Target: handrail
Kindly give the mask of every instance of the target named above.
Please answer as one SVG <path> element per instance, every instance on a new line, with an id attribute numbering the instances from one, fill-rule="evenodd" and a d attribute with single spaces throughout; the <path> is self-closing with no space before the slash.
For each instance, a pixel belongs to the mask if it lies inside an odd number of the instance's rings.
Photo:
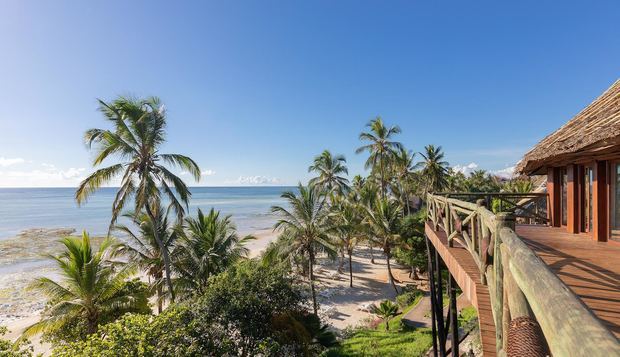
<path id="1" fill-rule="evenodd" d="M 544 333 L 551 352 L 556 356 L 620 356 L 620 348 L 616 338 L 592 313 L 580 300 L 515 233 L 512 229 L 505 227 L 500 232 L 502 245 L 506 245 L 511 258 L 508 267 L 520 290 L 524 294 L 535 317 Z"/>
<path id="2" fill-rule="evenodd" d="M 572 355 L 620 355 L 620 345 L 615 337 L 583 304 L 566 286 L 514 232 L 514 216 L 507 213 L 495 214 L 485 207 L 481 199 L 476 204 L 456 199 L 463 194 L 447 194 L 443 196 L 429 193 L 427 199 L 428 216 L 436 230 L 442 229 L 448 237 L 448 246 L 453 247 L 455 241 L 468 250 L 479 269 L 481 282 L 489 288 L 496 333 L 496 343 L 498 352 L 504 352 L 507 347 L 507 336 L 511 319 L 522 316 L 534 318 L 538 321 L 552 354 L 557 356 Z M 532 194 L 543 198 L 545 194 Z"/>

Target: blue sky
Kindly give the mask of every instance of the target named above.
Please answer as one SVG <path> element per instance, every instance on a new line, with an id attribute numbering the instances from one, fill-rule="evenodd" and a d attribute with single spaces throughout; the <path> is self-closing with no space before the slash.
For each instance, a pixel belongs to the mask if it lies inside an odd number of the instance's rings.
<path id="1" fill-rule="evenodd" d="M 352 174 L 363 172 L 364 156 L 353 154 L 359 143 L 357 136 L 371 117 L 381 115 L 387 123 L 401 125 L 400 141 L 415 152 L 427 144 L 442 145 L 452 166 L 474 163 L 481 169 L 501 170 L 511 166 L 540 139 L 564 123 L 613 83 L 620 72 L 620 3 L 616 1 L 549 2 L 447 1 L 228 1 L 212 2 L 96 1 L 16 1 L 0 1 L 0 186 L 73 186 L 91 170 L 91 156 L 80 139 L 87 128 L 106 126 L 97 110 L 96 98 L 111 99 L 120 94 L 157 95 L 165 102 L 169 112 L 168 143 L 163 150 L 191 155 L 206 173 L 201 185 L 230 185 L 260 183 L 294 184 L 308 179 L 307 167 L 314 156 L 325 148 L 346 155 Z"/>

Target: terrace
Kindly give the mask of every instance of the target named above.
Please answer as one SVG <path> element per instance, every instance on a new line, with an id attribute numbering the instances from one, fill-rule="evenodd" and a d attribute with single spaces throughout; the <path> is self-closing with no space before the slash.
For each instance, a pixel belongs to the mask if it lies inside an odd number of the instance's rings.
<path id="1" fill-rule="evenodd" d="M 448 290 L 451 300 L 455 299 L 453 287 L 456 283 L 478 311 L 482 346 L 485 356 L 534 354 L 543 355 L 550 352 L 554 355 L 620 355 L 620 346 L 617 339 L 620 335 L 620 244 L 597 242 L 578 234 L 569 234 L 563 229 L 548 226 L 546 212 L 548 201 L 547 194 L 428 194 L 428 219 L 425 229 L 427 237 L 433 306 L 435 354 L 448 355 L 448 331 L 452 332 L 450 341 L 458 341 L 459 337 L 452 325 L 457 313 L 452 308 L 445 319 L 442 315 L 442 282 L 439 278 L 443 265 L 449 270 Z M 458 348 L 451 352 L 457 356 Z M 504 212 L 496 214 L 492 210 Z"/>

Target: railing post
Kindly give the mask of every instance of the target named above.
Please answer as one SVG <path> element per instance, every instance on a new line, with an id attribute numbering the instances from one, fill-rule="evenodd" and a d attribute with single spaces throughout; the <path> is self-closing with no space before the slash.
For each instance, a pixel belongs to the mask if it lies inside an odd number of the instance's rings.
<path id="1" fill-rule="evenodd" d="M 486 230 L 483 226 L 484 223 L 483 220 L 476 217 L 476 229 L 480 228 L 480 231 L 476 233 L 477 240 L 480 241 L 475 243 L 478 247 L 478 252 L 479 260 L 481 263 L 480 271 L 481 283 L 485 286 L 487 283 L 485 272 L 486 272 L 486 257 L 488 245 L 483 244 L 483 240 L 485 239 L 485 234 Z M 478 199 L 476 202 L 479 211 L 482 207 L 486 207 L 486 199 Z"/>
<path id="2" fill-rule="evenodd" d="M 501 212 L 496 215 L 496 225 L 493 242 L 493 272 L 495 285 L 494 294 L 492 301 L 496 331 L 496 349 L 498 353 L 502 350 L 504 338 L 506 337 L 507 331 L 502 330 L 504 321 L 503 314 L 504 304 L 503 269 L 500 245 L 502 244 L 500 234 L 502 228 L 508 227 L 514 231 L 515 227 L 515 219 L 513 214 L 504 212 Z"/>

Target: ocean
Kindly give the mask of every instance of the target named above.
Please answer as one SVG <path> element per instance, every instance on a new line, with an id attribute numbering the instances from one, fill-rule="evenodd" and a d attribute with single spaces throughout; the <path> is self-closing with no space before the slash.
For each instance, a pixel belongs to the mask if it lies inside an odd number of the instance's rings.
<path id="1" fill-rule="evenodd" d="M 101 188 L 83 206 L 78 206 L 74 198 L 75 188 L 0 188 L 0 241 L 17 235 L 22 231 L 35 228 L 49 229 L 54 228 L 73 228 L 78 234 L 84 229 L 92 235 L 106 235 L 111 215 L 111 208 L 117 188 Z M 260 230 L 271 228 L 276 221 L 276 217 L 270 213 L 271 206 L 286 204 L 280 196 L 284 191 L 295 189 L 292 187 L 192 187 L 189 214 L 195 214 L 198 208 L 206 211 L 213 207 L 226 215 L 230 214 L 240 234 L 247 234 Z M 127 205 L 128 210 L 133 206 Z"/>

